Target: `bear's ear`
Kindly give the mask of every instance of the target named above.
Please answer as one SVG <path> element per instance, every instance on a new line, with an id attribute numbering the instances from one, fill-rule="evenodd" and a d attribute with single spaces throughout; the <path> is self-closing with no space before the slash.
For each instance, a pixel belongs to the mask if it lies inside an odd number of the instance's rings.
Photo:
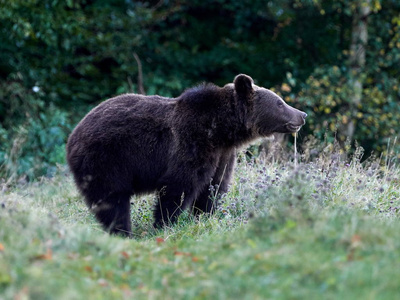
<path id="1" fill-rule="evenodd" d="M 240 74 L 236 76 L 234 80 L 234 84 L 236 92 L 240 95 L 245 96 L 251 93 L 253 89 L 252 85 L 254 84 L 253 79 L 249 76 L 244 74 Z"/>

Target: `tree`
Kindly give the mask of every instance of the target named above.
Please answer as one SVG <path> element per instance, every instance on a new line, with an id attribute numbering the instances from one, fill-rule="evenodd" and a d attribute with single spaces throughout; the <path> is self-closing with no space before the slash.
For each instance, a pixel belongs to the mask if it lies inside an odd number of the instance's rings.
<path id="1" fill-rule="evenodd" d="M 348 137 L 349 140 L 353 140 L 356 120 L 355 116 L 357 115 L 358 109 L 361 105 L 363 88 L 363 80 L 365 76 L 366 49 L 368 40 L 368 32 L 367 23 L 368 17 L 371 12 L 371 0 L 360 0 L 352 3 L 354 5 L 353 14 L 350 51 L 349 58 L 349 64 L 350 68 L 349 73 L 349 87 L 353 92 L 349 100 L 350 113 L 351 117 L 348 123 L 343 126 L 343 134 Z"/>

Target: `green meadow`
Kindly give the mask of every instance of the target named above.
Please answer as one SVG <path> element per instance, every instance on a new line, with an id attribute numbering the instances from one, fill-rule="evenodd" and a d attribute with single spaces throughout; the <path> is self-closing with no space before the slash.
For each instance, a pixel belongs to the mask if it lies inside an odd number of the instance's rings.
<path id="1" fill-rule="evenodd" d="M 155 196 L 132 198 L 132 220 L 135 228 L 133 239 L 125 239 L 104 233 L 86 207 L 76 189 L 71 176 L 60 170 L 56 177 L 7 189 L 3 187 L 0 203 L 0 299 L 396 299 L 400 294 L 400 169 L 388 161 L 367 160 L 361 163 L 357 152 L 351 160 L 343 160 L 340 155 L 323 150 L 315 159 L 302 163 L 267 161 L 261 158 L 256 161 L 247 159 L 242 154 L 230 192 L 220 200 L 217 212 L 211 216 L 205 215 L 196 220 L 188 213 L 183 214 L 176 225 L 160 230 L 152 229 L 152 208 Z"/>

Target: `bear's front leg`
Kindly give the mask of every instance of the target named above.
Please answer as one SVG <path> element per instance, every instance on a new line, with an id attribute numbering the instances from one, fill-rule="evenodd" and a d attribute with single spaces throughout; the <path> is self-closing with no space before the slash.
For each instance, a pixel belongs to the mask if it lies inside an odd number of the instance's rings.
<path id="1" fill-rule="evenodd" d="M 182 189 L 183 183 L 178 183 L 180 184 L 169 185 L 162 188 L 159 193 L 159 199 L 156 205 L 154 213 L 154 219 L 155 217 L 154 226 L 156 228 L 161 228 L 167 224 L 171 224 L 175 223 L 178 217 L 186 208 L 191 206 L 193 202 L 194 196 L 193 190 L 190 188 Z"/>
<path id="2" fill-rule="evenodd" d="M 211 182 L 213 188 L 211 191 L 209 184 L 204 186 L 200 194 L 194 202 L 192 207 L 193 213 L 196 217 L 197 216 L 202 213 L 213 213 L 216 208 L 217 204 L 216 200 L 223 194 L 227 192 L 230 183 L 232 178 L 233 172 L 234 167 L 236 162 L 236 149 L 231 149 L 221 155 L 217 168 Z"/>

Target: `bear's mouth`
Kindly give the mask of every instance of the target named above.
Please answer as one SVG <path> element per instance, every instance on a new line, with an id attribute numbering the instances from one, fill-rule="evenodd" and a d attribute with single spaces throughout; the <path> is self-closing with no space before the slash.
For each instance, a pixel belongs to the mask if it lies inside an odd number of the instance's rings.
<path id="1" fill-rule="evenodd" d="M 286 129 L 291 133 L 295 133 L 299 131 L 303 124 L 299 125 L 289 123 L 289 124 L 286 125 Z"/>

